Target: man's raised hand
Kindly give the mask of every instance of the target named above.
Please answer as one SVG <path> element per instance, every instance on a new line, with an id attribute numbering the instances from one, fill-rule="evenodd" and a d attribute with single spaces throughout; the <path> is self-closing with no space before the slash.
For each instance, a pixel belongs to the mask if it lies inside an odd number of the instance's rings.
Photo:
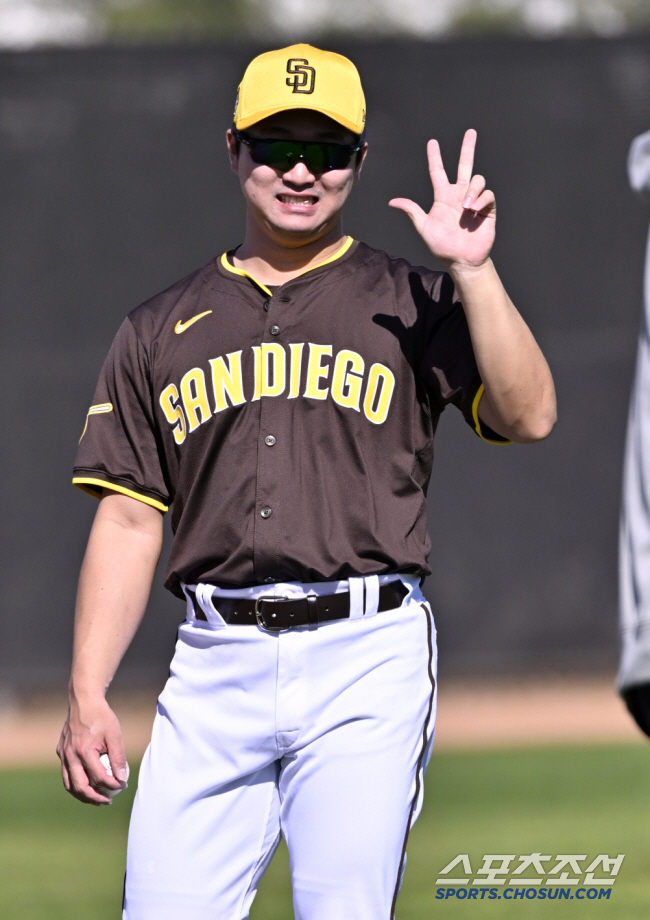
<path id="1" fill-rule="evenodd" d="M 405 198 L 396 198 L 389 201 L 390 206 L 406 212 L 434 256 L 450 267 L 480 267 L 489 257 L 495 237 L 496 206 L 494 193 L 486 188 L 486 182 L 483 176 L 472 174 L 477 133 L 473 128 L 465 132 L 460 154 L 456 184 L 451 184 L 444 167 L 438 142 L 430 139 L 427 146 L 429 169 L 433 187 L 434 201 L 430 211 L 426 213 L 417 203 Z"/>

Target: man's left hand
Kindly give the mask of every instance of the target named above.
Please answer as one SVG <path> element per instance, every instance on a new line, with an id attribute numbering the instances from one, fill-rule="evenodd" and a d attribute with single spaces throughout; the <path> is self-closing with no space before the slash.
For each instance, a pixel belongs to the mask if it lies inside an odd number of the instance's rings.
<path id="1" fill-rule="evenodd" d="M 489 257 L 495 239 L 496 206 L 494 193 L 486 188 L 486 181 L 482 175 L 472 175 L 477 134 L 474 129 L 468 129 L 465 134 L 460 154 L 456 184 L 450 183 L 444 167 L 438 142 L 430 139 L 427 146 L 429 169 L 433 187 L 434 203 L 428 214 L 416 203 L 409 199 L 397 198 L 391 200 L 388 205 L 406 211 L 433 255 L 449 267 L 456 266 L 480 267 Z"/>

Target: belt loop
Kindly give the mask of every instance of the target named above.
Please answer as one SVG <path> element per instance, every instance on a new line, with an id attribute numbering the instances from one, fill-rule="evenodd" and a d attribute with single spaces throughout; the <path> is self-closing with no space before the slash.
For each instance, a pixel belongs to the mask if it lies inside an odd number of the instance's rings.
<path id="1" fill-rule="evenodd" d="M 210 625 L 216 628 L 223 628 L 227 626 L 225 621 L 214 607 L 212 600 L 213 586 L 209 584 L 202 583 L 197 585 L 196 592 L 197 602 L 204 613 Z"/>
<path id="2" fill-rule="evenodd" d="M 350 577 L 348 581 L 350 600 L 350 611 L 349 615 L 350 619 L 363 617 L 364 611 L 364 577 Z"/>
<path id="3" fill-rule="evenodd" d="M 377 575 L 371 575 L 364 578 L 366 595 L 365 610 L 364 617 L 370 617 L 378 614 L 379 594 L 379 579 Z"/>
<path id="4" fill-rule="evenodd" d="M 181 584 L 186 600 L 186 619 L 189 623 L 195 616 L 195 608 L 192 596 L 190 591 L 195 592 L 196 586 L 191 588 L 183 583 Z"/>

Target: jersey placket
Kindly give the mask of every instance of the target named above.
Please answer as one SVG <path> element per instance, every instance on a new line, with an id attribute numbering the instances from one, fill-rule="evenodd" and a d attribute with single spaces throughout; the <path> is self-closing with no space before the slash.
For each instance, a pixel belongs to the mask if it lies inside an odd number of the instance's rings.
<path id="1" fill-rule="evenodd" d="M 273 583 L 283 576 L 279 571 L 283 505 L 282 499 L 284 462 L 286 456 L 287 420 L 286 394 L 287 378 L 285 357 L 285 390 L 276 396 L 260 394 L 254 541 L 254 567 L 258 583 Z M 283 315 L 291 300 L 289 296 L 278 291 L 265 299 L 263 307 L 266 320 L 260 344 L 276 344 L 286 348 L 283 342 Z M 260 360 L 260 372 L 262 381 L 266 379 L 266 368 Z M 277 363 L 273 362 L 274 373 L 277 373 Z"/>

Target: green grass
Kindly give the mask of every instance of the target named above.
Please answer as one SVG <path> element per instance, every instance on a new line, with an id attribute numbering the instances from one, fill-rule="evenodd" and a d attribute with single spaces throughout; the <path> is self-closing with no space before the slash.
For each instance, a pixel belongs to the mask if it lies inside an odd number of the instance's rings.
<path id="1" fill-rule="evenodd" d="M 562 746 L 463 752 L 436 752 L 428 773 L 424 811 L 411 834 L 405 883 L 398 907 L 398 920 L 530 918 L 645 920 L 650 916 L 650 747 L 638 745 Z M 119 920 L 127 827 L 135 783 L 108 808 L 97 809 L 80 805 L 63 791 L 56 769 L 0 770 L 0 918 L 13 920 Z M 473 869 L 480 867 L 483 853 L 588 853 L 627 854 L 609 901 L 435 900 L 438 871 L 460 852 L 470 854 Z M 286 850 L 281 848 L 263 882 L 250 918 L 257 920 L 292 920 Z"/>

